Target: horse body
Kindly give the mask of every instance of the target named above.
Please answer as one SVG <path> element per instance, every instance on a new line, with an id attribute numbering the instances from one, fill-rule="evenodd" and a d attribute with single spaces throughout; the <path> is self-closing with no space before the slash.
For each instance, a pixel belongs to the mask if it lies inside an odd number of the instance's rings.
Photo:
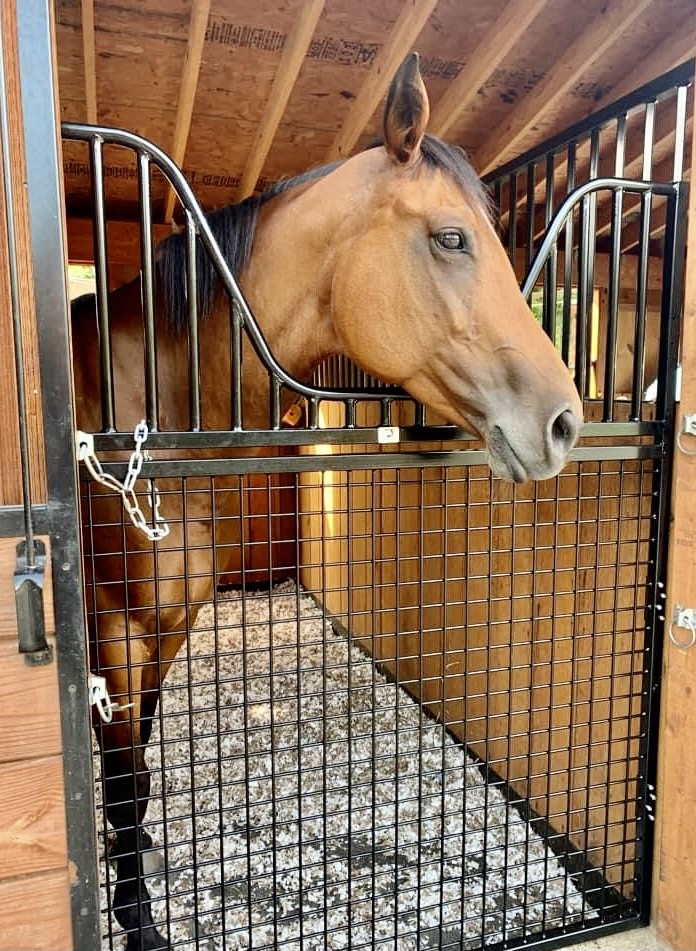
<path id="1" fill-rule="evenodd" d="M 385 144 L 283 188 L 254 208 L 237 264 L 239 284 L 278 362 L 297 379 L 308 379 L 314 367 L 330 354 L 345 353 L 370 374 L 400 386 L 446 419 L 478 433 L 484 440 L 493 472 L 514 481 L 551 476 L 561 468 L 577 437 L 582 408 L 568 371 L 527 307 L 490 221 L 484 193 L 463 154 L 425 136 L 429 105 L 415 56 L 404 61 L 392 84 L 384 120 Z M 179 480 L 159 480 L 171 534 L 154 548 L 135 528 L 121 524 L 120 500 L 94 486 L 89 513 L 85 512 L 88 581 L 94 582 L 94 603 L 88 606 L 93 661 L 105 676 L 113 699 L 127 705 L 101 730 L 107 816 L 116 831 L 117 882 L 113 912 L 128 935 L 128 951 L 148 951 L 168 947 L 152 920 L 140 855 L 150 840 L 141 827 L 149 794 L 149 776 L 144 755 L 163 680 L 202 603 L 211 599 L 215 580 L 239 555 L 241 516 L 235 479 L 189 493 Z M 161 280 L 157 318 L 160 428 L 173 431 L 188 429 L 187 341 L 181 325 L 183 276 L 171 262 L 179 260 L 175 235 L 158 250 Z M 139 280 L 112 293 L 109 301 L 117 429 L 130 430 L 144 415 L 142 376 L 144 353 Z M 200 326 L 202 418 L 205 429 L 224 430 L 231 427 L 231 395 L 229 305 L 222 295 L 210 297 Z M 100 430 L 99 336 L 94 307 L 81 302 L 72 311 L 77 424 L 84 431 Z M 269 402 L 268 373 L 245 340 L 242 377 L 244 428 L 266 428 Z M 213 505 L 226 510 L 213 535 Z"/>

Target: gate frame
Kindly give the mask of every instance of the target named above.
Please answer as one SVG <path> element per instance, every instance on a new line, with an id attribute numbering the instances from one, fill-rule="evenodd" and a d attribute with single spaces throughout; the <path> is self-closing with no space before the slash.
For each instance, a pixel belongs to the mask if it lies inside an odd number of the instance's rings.
<path id="1" fill-rule="evenodd" d="M 49 529 L 52 542 L 60 686 L 70 858 L 76 867 L 72 888 L 74 942 L 76 948 L 98 947 L 99 935 L 98 893 L 96 885 L 96 841 L 92 810 L 84 809 L 92 794 L 91 750 L 80 548 L 77 514 L 77 484 L 73 445 L 72 392 L 65 266 L 66 260 L 65 222 L 56 99 L 52 0 L 20 0 L 17 10 L 32 253 L 33 257 L 48 468 L 49 505 L 39 513 L 39 530 Z M 654 908 L 657 931 L 685 950 L 696 943 L 696 907 L 688 884 L 696 850 L 693 846 L 694 824 L 678 825 L 673 821 L 680 815 L 679 791 L 687 803 L 696 801 L 696 768 L 684 769 L 696 739 L 696 691 L 679 692 L 686 679 L 696 676 L 696 653 L 686 655 L 670 644 L 666 646 L 663 714 L 659 733 L 661 790 L 658 802 L 658 833 L 674 823 L 659 840 L 660 850 L 654 869 Z M 674 526 L 669 543 L 668 619 L 678 596 L 696 590 L 696 549 L 691 532 L 693 502 L 688 485 L 696 486 L 696 460 L 679 454 L 675 462 Z M 696 368 L 696 192 L 689 198 L 691 251 L 687 251 L 686 296 L 683 336 L 683 377 L 682 402 L 688 409 L 696 407 L 696 381 L 687 367 Z M 668 772 L 672 763 L 682 768 L 680 786 L 671 793 L 669 781 L 677 778 L 677 771 Z M 656 551 L 665 552 L 667 518 L 662 519 L 664 530 Z M 18 530 L 20 519 L 12 516 L 1 528 Z M 651 720 L 657 717 L 657 691 L 651 703 Z M 681 556 L 676 573 L 676 552 Z"/>
<path id="2" fill-rule="evenodd" d="M 45 527 L 51 542 L 61 729 L 62 733 L 73 946 L 78 951 L 86 951 L 101 946 L 96 826 L 93 805 L 92 731 L 87 680 L 88 668 L 76 458 L 74 448 L 74 418 L 67 280 L 67 247 L 56 73 L 54 12 L 52 0 L 16 0 L 18 54 L 27 181 L 26 185 L 34 284 L 45 441 L 48 500 Z"/>

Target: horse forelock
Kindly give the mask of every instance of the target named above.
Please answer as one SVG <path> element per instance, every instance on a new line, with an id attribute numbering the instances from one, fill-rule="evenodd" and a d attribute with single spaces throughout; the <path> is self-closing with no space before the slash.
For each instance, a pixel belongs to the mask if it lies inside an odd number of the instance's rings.
<path id="1" fill-rule="evenodd" d="M 339 161 L 310 170 L 292 178 L 280 180 L 262 193 L 222 208 L 207 215 L 208 224 L 232 273 L 238 278 L 251 256 L 260 209 L 269 201 L 293 189 L 308 185 L 324 177 L 341 165 Z M 177 233 L 164 240 L 157 248 L 156 261 L 160 291 L 163 296 L 168 325 L 176 333 L 182 333 L 187 325 L 186 255 L 186 233 Z M 458 186 L 467 199 L 478 205 L 488 218 L 492 217 L 490 196 L 462 149 L 445 143 L 433 136 L 425 135 L 421 145 L 422 159 L 426 166 L 440 170 Z M 199 240 L 196 252 L 197 301 L 199 316 L 204 319 L 212 310 L 220 284 L 219 277 Z M 383 142 L 375 140 L 368 148 L 379 147 Z"/>
<path id="2" fill-rule="evenodd" d="M 468 199 L 479 206 L 489 220 L 492 218 L 493 208 L 490 193 L 471 164 L 465 152 L 461 147 L 448 144 L 433 136 L 425 135 L 421 147 L 421 154 L 426 164 L 441 171 L 454 182 Z"/>

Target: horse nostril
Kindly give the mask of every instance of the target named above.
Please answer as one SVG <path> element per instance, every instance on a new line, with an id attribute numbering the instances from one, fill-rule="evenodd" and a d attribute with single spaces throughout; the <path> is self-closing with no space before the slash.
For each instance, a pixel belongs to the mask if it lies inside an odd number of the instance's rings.
<path id="1" fill-rule="evenodd" d="M 563 448 L 569 450 L 574 444 L 578 435 L 579 427 L 577 419 L 570 409 L 566 409 L 559 414 L 553 421 L 551 427 L 551 437 L 553 445 L 559 445 Z"/>

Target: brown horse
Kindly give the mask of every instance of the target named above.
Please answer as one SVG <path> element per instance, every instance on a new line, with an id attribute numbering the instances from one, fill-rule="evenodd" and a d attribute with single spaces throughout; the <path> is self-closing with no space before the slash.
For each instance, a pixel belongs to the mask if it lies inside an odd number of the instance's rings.
<path id="1" fill-rule="evenodd" d="M 298 379 L 308 379 L 314 367 L 331 354 L 344 353 L 372 375 L 405 388 L 416 400 L 483 439 L 493 474 L 516 482 L 553 476 L 563 467 L 581 426 L 581 405 L 568 371 L 527 306 L 491 222 L 485 191 L 463 153 L 425 134 L 430 107 L 414 53 L 402 64 L 391 84 L 384 119 L 384 142 L 337 165 L 316 170 L 211 216 L 209 222 L 278 362 Z M 101 731 L 107 816 L 116 831 L 117 882 L 114 897 L 114 914 L 128 935 L 128 951 L 168 947 L 153 921 L 140 855 L 152 843 L 142 827 L 151 786 L 144 756 L 163 680 L 201 605 L 212 597 L 214 579 L 239 540 L 239 522 L 226 518 L 228 537 L 214 536 L 218 554 L 213 556 L 211 507 L 226 504 L 199 491 L 189 497 L 173 481 L 165 505 L 172 532 L 156 549 L 132 528 L 122 529 L 118 498 L 95 490 L 90 516 L 88 569 L 95 592 L 89 618 L 94 663 L 107 678 L 111 696 L 125 705 Z M 175 235 L 158 248 L 158 379 L 162 430 L 182 430 L 189 427 L 183 237 Z M 230 429 L 229 307 L 216 285 L 212 269 L 198 261 L 199 298 L 205 315 L 200 332 L 203 422 L 207 429 Z M 110 314 L 118 429 L 129 430 L 143 415 L 143 326 L 139 279 L 110 295 Z M 81 301 L 73 310 L 73 330 L 77 421 L 82 430 L 100 429 L 99 343 L 93 301 Z M 263 428 L 268 418 L 268 374 L 249 347 L 243 362 L 244 427 Z"/>

